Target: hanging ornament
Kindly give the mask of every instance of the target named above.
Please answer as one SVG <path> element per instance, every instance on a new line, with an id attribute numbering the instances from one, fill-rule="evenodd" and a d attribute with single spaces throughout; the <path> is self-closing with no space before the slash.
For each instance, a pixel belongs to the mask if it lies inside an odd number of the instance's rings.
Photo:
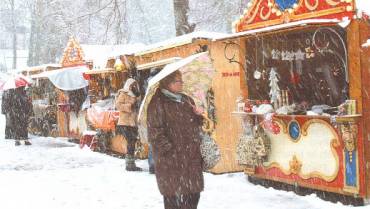
<path id="1" fill-rule="evenodd" d="M 288 51 L 286 54 L 286 60 L 289 61 L 293 61 L 294 59 L 295 53 L 292 51 Z"/>
<path id="2" fill-rule="evenodd" d="M 255 70 L 253 75 L 256 80 L 257 80 L 261 79 L 262 75 L 262 73 L 257 69 Z"/>
<path id="3" fill-rule="evenodd" d="M 269 77 L 270 84 L 269 82 L 270 90 L 270 94 L 269 92 L 270 98 L 270 100 L 273 105 L 274 103 L 274 107 L 277 108 L 278 106 L 278 102 L 280 93 L 280 89 L 278 83 L 279 82 L 278 73 L 276 72 L 276 68 L 271 68 L 270 74 Z"/>
<path id="4" fill-rule="evenodd" d="M 315 57 L 315 54 L 311 47 L 307 47 L 306 49 L 305 47 L 306 54 L 306 58 L 309 59 Z"/>
<path id="5" fill-rule="evenodd" d="M 282 51 L 281 54 L 281 60 L 286 61 L 287 59 L 287 53 L 289 52 L 285 51 Z"/>
<path id="6" fill-rule="evenodd" d="M 304 60 L 305 58 L 305 53 L 300 49 L 299 49 L 295 52 L 294 57 L 295 55 L 295 60 Z"/>
<path id="7" fill-rule="evenodd" d="M 124 67 L 124 66 L 120 58 L 118 57 L 115 62 L 114 67 L 115 70 L 118 71 L 123 71 Z"/>
<path id="8" fill-rule="evenodd" d="M 281 52 L 278 50 L 273 49 L 271 52 L 271 56 L 273 60 L 279 60 L 281 57 Z"/>

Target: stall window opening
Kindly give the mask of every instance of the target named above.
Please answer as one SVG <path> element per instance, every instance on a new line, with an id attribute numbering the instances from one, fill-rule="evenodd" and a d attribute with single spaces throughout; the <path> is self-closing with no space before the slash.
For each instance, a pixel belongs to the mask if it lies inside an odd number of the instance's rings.
<path id="1" fill-rule="evenodd" d="M 249 99 L 252 100 L 270 101 L 272 96 L 278 92 L 285 92 L 288 96 L 289 104 L 304 104 L 308 108 L 314 105 L 327 105 L 335 108 L 349 98 L 348 87 L 347 56 L 347 46 L 345 45 L 346 35 L 344 29 L 337 27 L 312 27 L 304 30 L 256 36 L 246 39 L 246 73 Z"/>

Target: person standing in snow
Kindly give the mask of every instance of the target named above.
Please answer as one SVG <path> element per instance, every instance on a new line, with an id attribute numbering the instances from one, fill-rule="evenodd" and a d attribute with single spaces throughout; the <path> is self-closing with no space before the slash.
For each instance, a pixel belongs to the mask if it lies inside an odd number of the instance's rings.
<path id="1" fill-rule="evenodd" d="M 5 90 L 2 95 L 2 102 L 1 109 L 1 113 L 5 115 L 5 139 L 12 139 L 14 136 L 14 128 L 12 122 L 12 118 L 14 121 L 14 117 L 11 111 L 12 111 L 12 101 L 14 94 L 14 89 L 8 89 L 10 90 Z"/>
<path id="2" fill-rule="evenodd" d="M 26 145 L 31 145 L 31 144 L 28 140 L 28 125 L 29 119 L 32 113 L 32 104 L 27 95 L 25 89 L 25 87 L 20 87 L 15 89 L 15 95 L 13 98 L 13 104 L 12 108 L 14 109 L 14 121 L 15 138 L 16 140 L 15 145 L 17 146 L 21 144 L 20 140 L 21 141 L 24 141 L 25 146 Z"/>
<path id="3" fill-rule="evenodd" d="M 183 85 L 181 72 L 177 71 L 160 81 L 160 85 L 152 99 L 148 107 L 147 117 L 148 137 L 150 143 L 152 147 L 156 178 L 160 193 L 164 196 L 164 209 L 196 209 L 200 198 L 200 193 L 204 188 L 204 183 L 202 169 L 202 160 L 200 148 L 201 139 L 200 135 L 203 118 L 200 111 L 195 106 L 193 99 L 182 93 Z"/>
<path id="4" fill-rule="evenodd" d="M 118 121 L 117 126 L 117 133 L 123 135 L 127 141 L 126 171 L 142 171 L 142 169 L 136 166 L 135 161 L 135 145 L 138 139 L 137 117 L 138 111 L 138 104 L 140 101 L 140 93 L 137 81 L 131 78 L 128 78 L 124 85 L 123 89 L 119 89 L 116 101 L 116 109 L 120 112 Z"/>

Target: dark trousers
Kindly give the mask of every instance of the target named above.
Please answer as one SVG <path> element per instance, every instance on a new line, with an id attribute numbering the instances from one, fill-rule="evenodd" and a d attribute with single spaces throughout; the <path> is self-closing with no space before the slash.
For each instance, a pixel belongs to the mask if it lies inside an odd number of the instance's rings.
<path id="1" fill-rule="evenodd" d="M 193 193 L 195 194 L 191 194 L 172 196 L 164 196 L 164 208 L 167 209 L 197 209 L 197 206 L 199 202 L 200 197 L 200 193 Z"/>
<path id="2" fill-rule="evenodd" d="M 7 114 L 5 114 L 5 139 L 14 139 L 14 128 L 12 122 L 11 124 L 12 118 Z"/>
<path id="3" fill-rule="evenodd" d="M 138 128 L 136 127 L 128 126 L 124 126 L 118 125 L 117 128 L 117 133 L 124 136 L 127 141 L 127 155 L 134 155 L 135 151 L 135 145 L 137 141 L 138 133 Z"/>

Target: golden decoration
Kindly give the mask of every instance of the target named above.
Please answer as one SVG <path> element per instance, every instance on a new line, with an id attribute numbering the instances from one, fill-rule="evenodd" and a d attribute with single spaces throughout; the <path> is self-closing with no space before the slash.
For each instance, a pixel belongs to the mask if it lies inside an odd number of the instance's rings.
<path id="1" fill-rule="evenodd" d="M 76 65 L 85 64 L 83 57 L 84 57 L 84 54 L 81 47 L 77 40 L 73 37 L 70 37 L 69 42 L 68 40 L 67 46 L 64 51 L 63 54 L 61 62 L 61 65 L 64 67 L 72 66 Z"/>
<path id="2" fill-rule="evenodd" d="M 281 125 L 282 128 L 284 133 L 288 133 L 287 126 L 285 122 L 283 122 L 285 121 L 281 119 L 276 117 L 273 117 L 273 122 L 275 122 Z"/>
<path id="3" fill-rule="evenodd" d="M 252 22 L 253 22 L 253 21 L 257 15 L 258 11 L 258 9 L 255 9 L 254 13 L 252 15 L 246 22 L 246 24 L 248 24 Z M 251 8 L 255 8 L 256 2 L 257 2 L 256 0 Z M 262 1 L 259 1 L 257 7 L 258 8 L 259 8 Z M 249 17 L 250 13 L 248 12 L 247 16 Z"/>
<path id="4" fill-rule="evenodd" d="M 290 171 L 291 173 L 296 174 L 300 173 L 302 167 L 302 163 L 300 162 L 296 156 L 295 154 L 290 162 L 289 161 Z"/>
<path id="5" fill-rule="evenodd" d="M 260 18 L 263 20 L 267 20 L 270 16 L 272 12 L 272 11 L 271 7 L 267 7 L 268 11 L 266 15 L 263 15 L 263 13 L 266 7 L 262 7 L 260 11 Z"/>
<path id="6" fill-rule="evenodd" d="M 318 5 L 319 5 L 319 1 L 317 0 L 314 1 L 316 2 L 312 5 L 313 4 L 309 3 L 309 0 L 305 0 L 305 4 L 308 9 L 312 11 L 317 9 Z"/>
<path id="7" fill-rule="evenodd" d="M 330 5 L 331 6 L 336 6 L 336 5 L 340 4 L 341 0 L 336 1 L 334 0 L 326 0 L 326 3 Z"/>
<path id="8" fill-rule="evenodd" d="M 344 140 L 345 149 L 349 152 L 350 162 L 352 162 L 352 154 L 356 149 L 356 140 L 358 132 L 358 128 L 357 124 L 349 123 L 345 124 L 341 124 L 340 127 L 340 132 L 342 136 L 343 142 Z"/>

